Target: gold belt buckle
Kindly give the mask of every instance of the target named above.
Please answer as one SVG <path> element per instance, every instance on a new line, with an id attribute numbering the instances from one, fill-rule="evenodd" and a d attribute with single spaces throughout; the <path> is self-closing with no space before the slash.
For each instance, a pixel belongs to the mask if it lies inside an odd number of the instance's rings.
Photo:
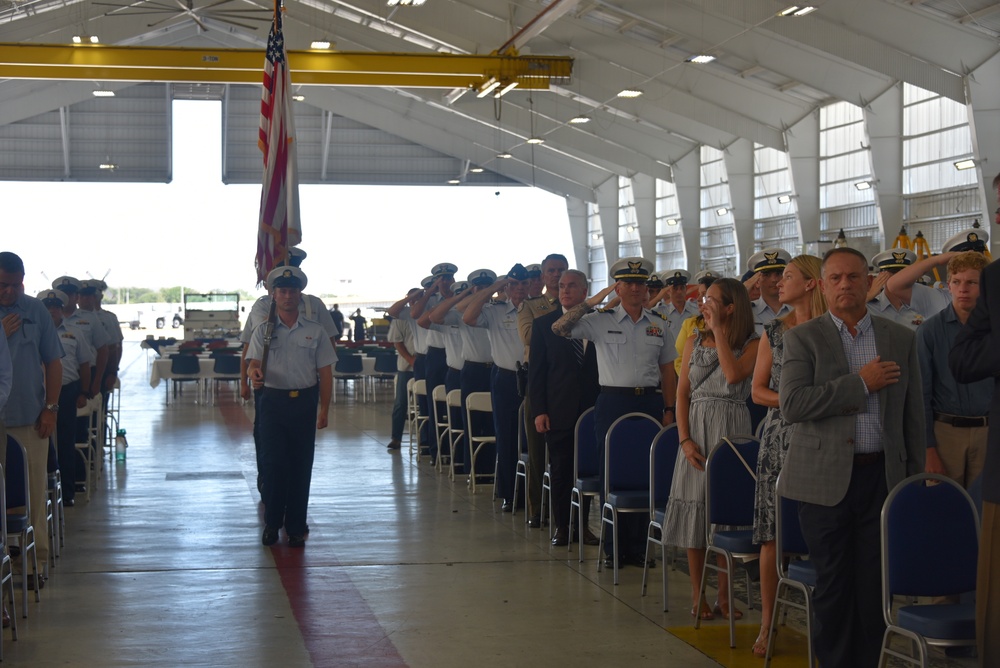
<path id="1" fill-rule="evenodd" d="M 634 395 L 637 396 L 642 396 L 644 393 L 644 388 L 636 387 L 634 389 Z"/>
<path id="2" fill-rule="evenodd" d="M 289 397 L 292 398 L 297 398 L 299 395 L 299 390 L 289 391 Z"/>

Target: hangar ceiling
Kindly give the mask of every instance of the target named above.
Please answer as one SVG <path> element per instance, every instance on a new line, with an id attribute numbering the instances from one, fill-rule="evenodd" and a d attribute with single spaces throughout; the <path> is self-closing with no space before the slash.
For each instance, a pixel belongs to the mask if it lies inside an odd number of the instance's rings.
<path id="1" fill-rule="evenodd" d="M 596 201 L 598 187 L 619 176 L 672 179 L 672 167 L 704 144 L 723 149 L 742 138 L 784 151 L 787 131 L 831 101 L 845 100 L 864 106 L 903 80 L 964 103 L 968 76 L 998 53 L 1000 3 L 988 0 L 816 0 L 815 11 L 803 17 L 777 16 L 790 2 L 770 0 L 555 0 L 428 0 L 421 6 L 388 6 L 384 0 L 286 0 L 285 33 L 288 49 L 305 50 L 313 39 L 330 38 L 341 51 L 488 54 L 512 42 L 524 54 L 572 56 L 574 64 L 572 79 L 547 91 L 512 91 L 499 100 L 439 89 L 311 86 L 298 90 L 306 99 L 295 104 L 304 182 L 440 184 L 457 177 L 469 182 L 526 184 L 585 201 Z M 0 178 L 161 181 L 170 180 L 170 99 L 223 99 L 224 181 L 260 182 L 255 128 L 260 89 L 250 86 L 26 80 L 0 80 Z M 267 39 L 270 4 L 257 0 L 5 0 L 0 6 L 0 43 L 67 44 L 74 35 L 97 36 L 103 44 L 262 49 Z M 703 52 L 717 58 L 701 66 L 686 60 Z M 116 90 L 114 98 L 93 98 L 95 86 Z M 635 99 L 617 97 L 626 86 L 643 92 Z M 120 167 L 102 171 L 97 166 L 110 158 Z M 543 137 L 544 145 L 527 144 L 531 136 Z M 549 7 L 548 20 L 532 21 Z M 582 115 L 589 123 L 569 123 Z"/>

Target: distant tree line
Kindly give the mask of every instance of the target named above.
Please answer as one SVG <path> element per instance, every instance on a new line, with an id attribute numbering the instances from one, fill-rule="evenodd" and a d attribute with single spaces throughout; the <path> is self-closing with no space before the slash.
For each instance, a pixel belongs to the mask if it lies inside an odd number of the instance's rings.
<path id="1" fill-rule="evenodd" d="M 141 287 L 110 288 L 104 296 L 104 304 L 147 303 L 182 303 L 182 286 L 169 287 L 157 289 Z M 234 290 L 217 289 L 210 292 L 223 293 L 238 293 L 241 302 L 246 301 L 253 302 L 257 297 L 242 289 Z M 200 292 L 192 288 L 183 288 L 183 294 L 192 295 Z M 203 300 L 190 296 L 187 301 L 191 302 Z"/>

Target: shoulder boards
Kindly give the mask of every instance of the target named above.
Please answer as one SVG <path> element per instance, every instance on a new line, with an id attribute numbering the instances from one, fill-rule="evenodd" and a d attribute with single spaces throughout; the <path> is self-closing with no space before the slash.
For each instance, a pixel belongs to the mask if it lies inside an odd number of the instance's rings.
<path id="1" fill-rule="evenodd" d="M 610 313 L 614 312 L 614 308 L 599 308 L 594 310 L 597 312 L 602 313 Z"/>

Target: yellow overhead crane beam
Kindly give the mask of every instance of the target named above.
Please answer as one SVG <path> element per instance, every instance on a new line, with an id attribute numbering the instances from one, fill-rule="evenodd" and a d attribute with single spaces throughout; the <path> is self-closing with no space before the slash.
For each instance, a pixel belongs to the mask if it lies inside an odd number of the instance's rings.
<path id="1" fill-rule="evenodd" d="M 54 45 L 0 43 L 0 77 L 8 79 L 37 79 L 147 82 L 261 83 L 264 61 L 264 49 L 217 49 L 119 46 L 98 44 Z M 550 81 L 565 82 L 571 77 L 573 58 L 550 56 L 428 54 L 305 51 L 287 51 L 293 85 L 374 86 L 428 88 L 473 88 L 493 79 L 507 83 L 517 82 L 519 88 L 542 90 L 549 88 Z"/>

